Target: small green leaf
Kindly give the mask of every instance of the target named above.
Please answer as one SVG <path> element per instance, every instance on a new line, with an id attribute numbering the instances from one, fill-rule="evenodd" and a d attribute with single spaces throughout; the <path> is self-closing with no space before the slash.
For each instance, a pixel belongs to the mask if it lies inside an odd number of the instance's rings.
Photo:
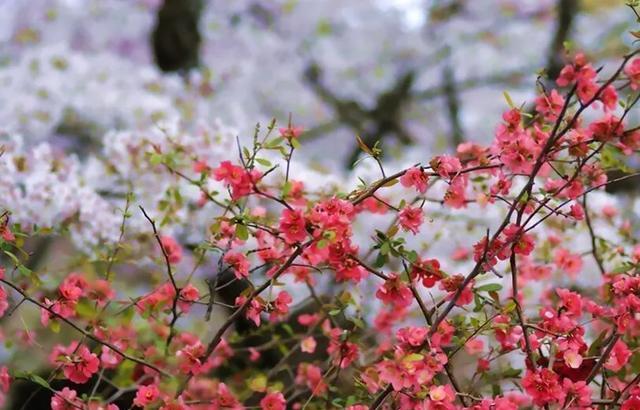
<path id="1" fill-rule="evenodd" d="M 255 161 L 262 165 L 267 167 L 271 167 L 272 165 L 272 164 L 269 160 L 262 158 L 256 158 Z"/>
<path id="2" fill-rule="evenodd" d="M 35 374 L 28 372 L 17 372 L 13 374 L 13 378 L 28 380 L 41 386 L 49 390 L 53 390 L 47 381 L 41 377 Z"/>
<path id="3" fill-rule="evenodd" d="M 515 105 L 511 97 L 508 92 L 504 91 L 503 94 L 510 108 L 514 108 L 515 106 Z"/>
<path id="4" fill-rule="evenodd" d="M 242 224 L 237 224 L 235 234 L 236 232 L 236 237 L 244 241 L 246 241 L 249 237 L 249 232 L 246 226 Z"/>
<path id="5" fill-rule="evenodd" d="M 494 292 L 499 291 L 502 289 L 502 285 L 501 285 L 497 283 L 491 283 L 489 284 L 484 285 L 474 288 L 478 292 L 484 292 L 482 291 L 490 292 Z"/>

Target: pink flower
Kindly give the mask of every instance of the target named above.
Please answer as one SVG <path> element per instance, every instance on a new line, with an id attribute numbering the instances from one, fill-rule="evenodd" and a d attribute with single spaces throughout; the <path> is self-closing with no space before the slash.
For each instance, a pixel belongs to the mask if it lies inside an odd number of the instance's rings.
<path id="1" fill-rule="evenodd" d="M 160 393 L 158 387 L 153 384 L 146 386 L 140 386 L 137 391 L 133 402 L 136 406 L 141 407 L 145 407 L 153 403 L 157 399 L 159 398 Z"/>
<path id="2" fill-rule="evenodd" d="M 605 111 L 610 111 L 615 110 L 618 101 L 618 97 L 616 89 L 613 85 L 609 85 L 604 88 L 599 97 L 600 101 L 604 104 Z"/>
<path id="3" fill-rule="evenodd" d="M 327 390 L 327 386 L 323 378 L 323 372 L 319 367 L 308 363 L 301 363 L 298 367 L 295 383 L 301 385 L 306 385 L 313 395 L 322 395 Z"/>
<path id="4" fill-rule="evenodd" d="M 306 228 L 306 221 L 301 210 L 295 210 L 285 209 L 281 215 L 279 228 L 288 244 L 291 244 L 304 241 L 307 235 Z"/>
<path id="5" fill-rule="evenodd" d="M 0 286 L 0 317 L 4 316 L 5 313 L 9 306 L 7 295 L 6 291 L 3 286 Z"/>
<path id="6" fill-rule="evenodd" d="M 260 171 L 254 170 L 250 173 L 248 172 L 242 167 L 234 165 L 229 161 L 222 161 L 218 167 L 213 170 L 214 179 L 218 181 L 222 181 L 231 188 L 231 195 L 233 200 L 246 196 L 250 194 L 253 186 L 254 181 L 260 180 L 261 175 Z"/>
<path id="7" fill-rule="evenodd" d="M 342 369 L 349 367 L 352 362 L 358 359 L 359 355 L 359 348 L 357 344 L 347 341 L 341 341 L 342 330 L 338 328 L 333 328 L 330 333 L 330 339 L 329 346 L 327 349 L 327 353 L 333 355 L 333 364 L 340 367 Z"/>
<path id="8" fill-rule="evenodd" d="M 421 327 L 406 327 L 398 330 L 396 334 L 398 341 L 408 346 L 417 347 L 422 345 L 426 339 L 428 333 L 428 329 Z"/>
<path id="9" fill-rule="evenodd" d="M 429 397 L 432 402 L 438 402 L 439 404 L 448 403 L 454 403 L 456 396 L 455 392 L 451 386 L 447 385 L 441 385 L 439 386 L 432 386 L 429 390 Z M 436 408 L 440 408 L 444 409 L 447 407 L 433 407 Z"/>
<path id="10" fill-rule="evenodd" d="M 535 242 L 532 235 L 525 233 L 521 227 L 515 224 L 511 224 L 504 229 L 504 233 L 508 242 L 515 242 L 513 248 L 516 254 L 527 256 L 534 250 Z M 510 249 L 511 245 L 506 248 Z"/>
<path id="11" fill-rule="evenodd" d="M 465 279 L 463 275 L 457 274 L 448 277 L 440 281 L 440 288 L 448 292 L 447 300 L 451 300 L 456 294 L 462 285 Z M 472 290 L 473 282 L 467 284 L 460 294 L 456 301 L 456 306 L 463 306 L 472 302 L 473 298 L 473 294 Z"/>
<path id="12" fill-rule="evenodd" d="M 591 132 L 593 139 L 603 142 L 607 142 L 622 136 L 624 132 L 624 122 L 619 118 L 610 114 L 606 114 L 604 117 L 591 123 L 588 128 L 589 132 Z"/>
<path id="13" fill-rule="evenodd" d="M 259 298 L 253 298 L 249 304 L 246 309 L 245 315 L 249 320 L 253 321 L 256 326 L 260 326 L 261 320 L 260 313 L 266 309 L 264 305 Z M 242 306 L 246 301 L 246 296 L 238 296 L 235 301 L 236 306 Z"/>
<path id="14" fill-rule="evenodd" d="M 268 394 L 260 401 L 260 405 L 262 410 L 286 410 L 286 400 L 281 392 L 273 392 Z"/>
<path id="15" fill-rule="evenodd" d="M 111 285 L 109 281 L 101 279 L 98 279 L 91 284 L 88 294 L 88 297 L 93 300 L 95 300 L 100 307 L 104 307 L 108 301 L 112 300 L 116 295 L 115 291 L 111 287 Z"/>
<path id="16" fill-rule="evenodd" d="M 400 177 L 400 183 L 405 187 L 415 187 L 416 190 L 421 193 L 425 193 L 427 189 L 428 179 L 428 175 L 419 167 L 414 167 L 406 170 L 405 174 Z"/>
<path id="17" fill-rule="evenodd" d="M 286 128 L 279 128 L 279 130 L 281 137 L 288 139 L 292 139 L 297 138 L 304 132 L 304 128 L 299 126 L 290 126 Z"/>
<path id="18" fill-rule="evenodd" d="M 564 105 L 564 99 L 554 88 L 548 95 L 544 94 L 540 96 L 536 99 L 536 110 L 544 116 L 547 121 L 556 121 Z"/>
<path id="19" fill-rule="evenodd" d="M 604 367 L 612 371 L 616 372 L 620 370 L 627 364 L 632 353 L 627 346 L 622 340 L 618 340 L 614 346 L 612 351 L 607 361 L 604 365 Z"/>
<path id="20" fill-rule="evenodd" d="M 317 345 L 317 343 L 314 337 L 312 336 L 308 336 L 301 341 L 301 351 L 305 353 L 310 353 L 310 354 L 314 353 Z"/>
<path id="21" fill-rule="evenodd" d="M 101 351 L 100 359 L 102 367 L 107 368 L 115 368 L 123 361 L 123 357 L 108 347 L 106 346 L 102 346 Z M 119 342 L 114 343 L 118 348 L 122 348 L 123 344 Z"/>
<path id="22" fill-rule="evenodd" d="M 292 302 L 292 298 L 287 291 L 283 291 L 278 294 L 275 300 L 271 302 L 270 320 L 274 321 L 285 316 L 289 311 L 289 306 Z"/>
<path id="23" fill-rule="evenodd" d="M 173 264 L 179 263 L 182 258 L 182 248 L 173 237 L 167 236 L 160 236 L 161 243 L 168 257 L 169 262 Z"/>
<path id="24" fill-rule="evenodd" d="M 563 380 L 563 387 L 567 393 L 571 394 L 576 399 L 575 402 L 581 408 L 590 406 L 592 402 L 591 397 L 591 390 L 585 381 L 572 382 L 568 377 Z"/>
<path id="25" fill-rule="evenodd" d="M 178 306 L 183 312 L 188 313 L 193 303 L 197 301 L 199 297 L 199 290 L 190 283 L 180 290 L 180 298 L 178 302 Z"/>
<path id="26" fill-rule="evenodd" d="M 581 204 L 580 205 L 577 201 L 576 203 L 572 204 L 570 208 L 570 214 L 577 220 L 583 220 L 585 217 L 585 213 L 584 209 Z"/>
<path id="27" fill-rule="evenodd" d="M 185 374 L 189 374 L 198 375 L 210 369 L 214 364 L 210 361 L 202 362 L 201 358 L 205 353 L 205 346 L 196 337 L 192 340 L 189 340 L 187 344 L 183 348 L 178 350 L 176 354 L 180 371 Z"/>
<path id="28" fill-rule="evenodd" d="M 408 286 L 402 282 L 401 278 L 397 274 L 393 273 L 388 276 L 388 278 L 376 292 L 376 297 L 386 304 L 392 304 L 398 307 L 404 307 L 409 306 L 412 302 L 413 296 Z"/>
<path id="29" fill-rule="evenodd" d="M 249 275 L 249 270 L 250 264 L 248 260 L 244 254 L 237 252 L 230 251 L 224 256 L 223 261 L 233 267 L 234 271 L 234 275 L 239 279 L 247 278 Z"/>
<path id="30" fill-rule="evenodd" d="M 583 357 L 577 351 L 573 350 L 566 350 L 563 354 L 564 363 L 568 367 L 572 369 L 579 369 L 583 362 Z"/>
<path id="31" fill-rule="evenodd" d="M 636 57 L 627 64 L 624 69 L 624 72 L 627 76 L 631 82 L 630 86 L 632 90 L 636 90 L 640 88 L 640 58 Z"/>
<path id="32" fill-rule="evenodd" d="M 93 353 L 84 345 L 80 345 L 74 341 L 67 347 L 59 345 L 55 346 L 49 358 L 52 364 L 58 366 L 62 366 L 65 377 L 75 383 L 82 384 L 88 381 L 99 369 L 100 362 L 97 356 Z"/>
<path id="33" fill-rule="evenodd" d="M 423 285 L 428 288 L 433 287 L 438 281 L 442 279 L 444 275 L 440 269 L 440 262 L 436 259 L 431 259 L 421 260 L 419 257 L 411 266 L 410 276 L 412 280 L 421 280 Z"/>
<path id="34" fill-rule="evenodd" d="M 570 253 L 567 249 L 563 248 L 558 248 L 554 254 L 554 262 L 559 269 L 563 270 L 567 273 L 573 277 L 581 270 L 582 266 L 582 259 L 580 255 Z"/>
<path id="35" fill-rule="evenodd" d="M 445 194 L 444 199 L 444 204 L 454 209 L 458 209 L 466 207 L 466 199 L 465 192 L 467 184 L 467 178 L 462 177 L 458 177 L 453 179 L 448 188 Z"/>
<path id="36" fill-rule="evenodd" d="M 4 224 L 0 225 L 0 236 L 4 241 L 8 242 L 12 242 L 15 240 L 15 236 L 12 232 L 8 224 L 8 220 L 6 220 Z"/>
<path id="37" fill-rule="evenodd" d="M 399 222 L 402 228 L 406 231 L 411 231 L 414 235 L 418 233 L 422 224 L 424 219 L 424 215 L 422 209 L 417 207 L 406 206 L 399 213 Z"/>
<path id="38" fill-rule="evenodd" d="M 561 387 L 558 375 L 546 368 L 536 371 L 528 371 L 522 381 L 522 385 L 527 393 L 532 399 L 535 404 L 539 406 L 543 406 L 552 403 L 558 403 L 562 401 L 565 395 Z"/>
<path id="39" fill-rule="evenodd" d="M 8 368 L 6 366 L 2 366 L 0 369 L 0 388 L 2 392 L 7 393 L 9 390 L 10 386 L 11 378 L 8 372 Z"/>
<path id="40" fill-rule="evenodd" d="M 55 392 L 51 399 L 51 410 L 77 410 L 78 408 L 82 408 L 82 403 L 77 397 L 77 391 L 64 387 L 61 391 Z"/>
<path id="41" fill-rule="evenodd" d="M 484 346 L 484 342 L 478 338 L 474 338 L 470 340 L 464 345 L 466 351 L 470 354 L 473 355 L 477 355 L 481 353 L 482 353 Z"/>
<path id="42" fill-rule="evenodd" d="M 580 317 L 582 314 L 582 297 L 577 293 L 570 291 L 566 289 L 557 289 L 556 292 L 560 298 L 562 303 L 562 307 L 566 309 L 567 313 L 575 317 Z"/>
<path id="43" fill-rule="evenodd" d="M 461 171 L 462 167 L 460 160 L 456 157 L 446 155 L 442 155 L 436 157 L 429 162 L 434 171 L 439 174 L 442 178 L 446 178 L 455 176 L 459 172 Z"/>

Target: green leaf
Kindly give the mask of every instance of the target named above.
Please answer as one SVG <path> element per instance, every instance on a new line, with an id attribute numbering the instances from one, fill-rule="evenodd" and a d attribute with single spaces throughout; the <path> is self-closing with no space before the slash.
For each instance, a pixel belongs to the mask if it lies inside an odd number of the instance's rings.
<path id="1" fill-rule="evenodd" d="M 25 276 L 30 276 L 32 272 L 32 270 L 21 264 L 19 265 L 18 266 L 18 270 L 20 273 L 21 274 Z"/>
<path id="2" fill-rule="evenodd" d="M 508 92 L 504 91 L 503 94 L 510 108 L 514 108 L 515 106 L 515 105 Z"/>
<path id="3" fill-rule="evenodd" d="M 149 160 L 150 164 L 155 166 L 160 164 L 161 163 L 162 163 L 163 158 L 161 154 L 156 153 L 152 153 L 154 154 L 151 154 Z"/>
<path id="4" fill-rule="evenodd" d="M 484 292 L 482 291 L 490 292 L 494 292 L 499 291 L 502 289 L 502 285 L 497 283 L 492 283 L 484 285 L 474 288 L 478 292 Z"/>
<path id="5" fill-rule="evenodd" d="M 271 167 L 272 165 L 272 164 L 269 160 L 262 158 L 256 158 L 255 161 L 262 165 L 267 167 Z"/>
<path id="6" fill-rule="evenodd" d="M 246 226 L 242 224 L 237 224 L 235 234 L 236 232 L 236 237 L 244 241 L 246 241 L 249 237 L 249 232 Z"/>
<path id="7" fill-rule="evenodd" d="M 599 354 L 605 338 L 607 334 L 607 330 L 603 330 L 599 335 L 593 342 L 589 348 L 587 354 L 587 356 L 595 356 Z"/>
<path id="8" fill-rule="evenodd" d="M 28 380 L 41 386 L 49 390 L 53 390 L 47 381 L 41 377 L 35 374 L 28 372 L 17 372 L 13 374 L 13 378 Z"/>
<path id="9" fill-rule="evenodd" d="M 521 369 L 508 368 L 508 369 L 501 373 L 504 378 L 515 378 L 519 376 L 521 372 Z"/>

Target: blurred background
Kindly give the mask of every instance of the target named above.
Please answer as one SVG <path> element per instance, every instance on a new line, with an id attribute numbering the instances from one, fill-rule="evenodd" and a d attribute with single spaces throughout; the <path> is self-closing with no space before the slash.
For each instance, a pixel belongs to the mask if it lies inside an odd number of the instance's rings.
<path id="1" fill-rule="evenodd" d="M 518 105 L 532 101 L 537 89 L 552 84 L 570 53 L 583 50 L 596 66 L 614 67 L 635 39 L 636 16 L 623 0 L 51 0 L 0 0 L 0 145 L 7 149 L 0 163 L 0 208 L 12 209 L 12 221 L 49 228 L 68 227 L 74 247 L 55 236 L 29 244 L 37 257 L 27 267 L 40 274 L 52 293 L 59 282 L 55 275 L 74 269 L 90 270 L 88 265 L 106 257 L 90 254 L 98 245 L 118 243 L 125 199 L 129 193 L 161 222 L 162 232 L 174 235 L 191 252 L 205 237 L 217 210 L 199 206 L 201 192 L 161 167 L 149 165 L 150 144 L 170 150 L 173 138 L 213 166 L 237 155 L 236 138 L 251 140 L 257 122 L 265 127 L 274 117 L 282 127 L 290 120 L 306 131 L 301 137 L 303 148 L 296 152 L 293 175 L 311 190 L 332 182 L 342 190 L 353 189 L 364 173 L 369 180 L 379 178 L 379 170 L 366 161 L 350 172 L 359 155 L 356 134 L 370 147 L 380 140 L 391 168 L 430 159 L 433 154 L 452 152 L 461 141 L 490 142 L 501 114 L 508 107 L 504 92 Z M 469 247 L 484 234 L 484 226 L 502 220 L 498 211 L 472 209 L 453 222 L 444 217 L 416 240 L 434 255 L 449 255 L 456 247 Z M 144 277 L 130 266 L 124 266 L 120 299 L 144 293 L 156 243 L 139 239 L 150 232 L 148 222 L 136 211 L 127 223 L 126 240 L 145 249 L 125 250 L 123 257 L 149 255 L 139 261 Z M 355 229 L 365 244 L 372 228 L 386 229 L 389 223 L 383 216 L 368 215 Z M 11 329 L 3 322 L 5 332 L 20 331 L 27 346 L 39 337 L 14 315 Z M 14 360 L 36 366 L 33 356 L 44 352 L 26 347 Z M 195 274 L 199 284 L 215 270 L 216 260 L 209 260 Z M 593 193 L 596 212 L 615 200 Z M 466 272 L 465 262 L 452 262 L 442 268 Z M 4 360 L 22 345 L 0 349 L 0 359 Z M 603 237 L 614 236 L 608 224 L 596 226 Z M 212 180 L 206 188 L 224 193 L 226 189 Z M 442 216 L 439 204 L 432 204 L 429 215 Z M 95 259 L 77 262 L 81 250 Z M 36 323 L 39 313 L 35 310 L 25 323 Z M 629 123 L 637 124 L 638 113 L 630 112 Z M 376 290 L 369 288 L 361 294 L 367 299 Z M 635 202 L 636 216 L 640 213 L 640 202 Z M 189 170 L 192 162 L 180 163 Z"/>
<path id="2" fill-rule="evenodd" d="M 536 77 L 544 72 L 554 79 L 565 60 L 567 50 L 583 50 L 599 64 L 620 56 L 634 38 L 629 32 L 635 22 L 635 14 L 620 0 L 260 0 L 0 0 L 0 130 L 22 134 L 29 142 L 50 140 L 57 148 L 80 153 L 95 149 L 108 129 L 141 129 L 161 120 L 178 120 L 186 127 L 218 118 L 237 128 L 242 137 L 251 136 L 256 122 L 267 123 L 272 117 L 285 124 L 291 113 L 294 123 L 306 129 L 304 154 L 311 165 L 336 171 L 347 169 L 358 156 L 354 135 L 359 134 L 369 144 L 381 139 L 388 158 L 415 152 L 423 159 L 431 153 L 450 150 L 463 140 L 489 141 L 506 101 L 501 94 L 507 89 L 517 105 L 532 97 L 536 89 Z M 419 151 L 402 149 L 409 144 L 425 147 Z"/>

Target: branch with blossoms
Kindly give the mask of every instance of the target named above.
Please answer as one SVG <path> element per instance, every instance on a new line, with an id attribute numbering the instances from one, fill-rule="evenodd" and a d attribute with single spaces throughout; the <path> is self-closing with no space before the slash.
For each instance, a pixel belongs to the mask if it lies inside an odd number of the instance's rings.
<path id="1" fill-rule="evenodd" d="M 258 126 L 248 146 L 237 145 L 224 160 L 213 162 L 173 139 L 150 146 L 145 158 L 152 173 L 164 175 L 175 183 L 158 195 L 158 203 L 137 203 L 143 215 L 128 215 L 135 198 L 127 195 L 115 248 L 97 243 L 94 258 L 73 257 L 58 266 L 28 268 L 30 241 L 46 235 L 65 236 L 65 231 L 43 231 L 12 222 L 9 209 L 0 216 L 2 263 L 14 267 L 10 274 L 1 269 L 0 312 L 13 327 L 30 305 L 40 310 L 40 323 L 25 323 L 24 344 L 14 346 L 16 358 L 32 349 L 44 352 L 42 362 L 54 370 L 46 377 L 20 369 L 19 362 L 0 368 L 0 389 L 6 394 L 12 384 L 35 383 L 49 393 L 53 409 L 132 408 L 161 409 L 258 408 L 266 409 L 303 408 L 419 408 L 476 410 L 534 408 L 559 409 L 621 408 L 628 410 L 640 407 L 637 319 L 640 308 L 640 245 L 633 234 L 636 227 L 602 188 L 635 174 L 609 180 L 606 172 L 620 168 L 640 150 L 640 128 L 627 124 L 640 97 L 640 58 L 633 51 L 606 77 L 579 53 L 561 70 L 555 89 L 541 88 L 532 115 L 510 100 L 490 146 L 463 142 L 454 155 L 440 155 L 416 164 L 390 165 L 382 161 L 378 147 L 360 146 L 376 162 L 369 170 L 360 162 L 358 187 L 331 187 L 300 172 L 298 158 L 303 130 L 291 121 L 278 130 L 274 121 L 262 132 Z M 168 222 L 197 215 L 202 241 L 194 240 L 194 232 L 175 230 Z M 60 333 L 61 325 L 69 326 L 77 336 Z M 146 227 L 140 231 L 124 228 L 127 223 Z"/>

